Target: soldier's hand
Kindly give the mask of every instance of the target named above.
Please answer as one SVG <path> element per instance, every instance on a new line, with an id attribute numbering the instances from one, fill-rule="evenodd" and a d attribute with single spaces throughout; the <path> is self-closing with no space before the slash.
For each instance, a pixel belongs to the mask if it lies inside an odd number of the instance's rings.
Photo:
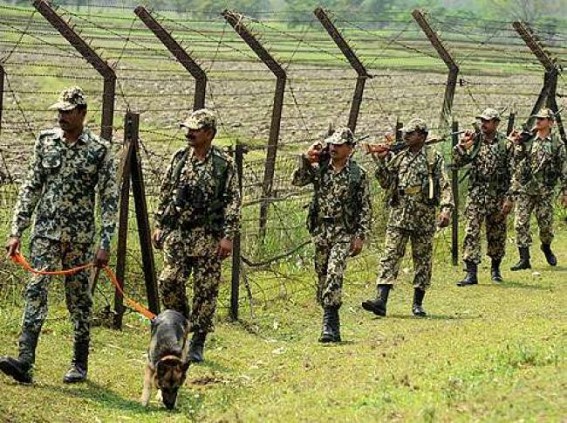
<path id="1" fill-rule="evenodd" d="M 470 130 L 466 130 L 460 140 L 458 144 L 466 150 L 469 150 L 472 146 L 474 144 L 474 140 L 475 132 Z"/>
<path id="2" fill-rule="evenodd" d="M 511 212 L 514 203 L 510 200 L 505 200 L 502 206 L 501 213 L 504 217 L 509 216 L 507 215 Z"/>
<path id="3" fill-rule="evenodd" d="M 323 146 L 320 142 L 316 142 L 310 146 L 306 153 L 306 157 L 309 162 L 313 164 L 319 161 L 319 157 L 321 152 L 323 148 Z"/>
<path id="4" fill-rule="evenodd" d="M 507 139 L 512 141 L 515 145 L 521 144 L 521 131 L 515 129 L 508 135 Z"/>
<path id="5" fill-rule="evenodd" d="M 19 237 L 10 237 L 6 243 L 7 257 L 8 258 L 15 255 L 15 254 L 19 253 L 21 243 Z"/>
<path id="6" fill-rule="evenodd" d="M 97 252 L 95 256 L 94 263 L 95 267 L 101 268 L 107 266 L 109 261 L 110 254 L 107 250 L 100 248 Z"/>
<path id="7" fill-rule="evenodd" d="M 163 230 L 159 229 L 155 229 L 152 234 L 151 240 L 153 245 L 155 249 L 161 250 L 163 247 L 163 234 L 164 236 Z"/>
<path id="8" fill-rule="evenodd" d="M 354 237 L 351 242 L 350 249 L 350 256 L 354 257 L 358 255 L 362 250 L 364 242 L 361 238 L 357 237 Z"/>
<path id="9" fill-rule="evenodd" d="M 450 222 L 450 212 L 446 210 L 440 213 L 438 219 L 438 226 L 439 228 L 443 228 L 448 226 Z"/>
<path id="10" fill-rule="evenodd" d="M 378 144 L 378 148 L 373 152 L 379 159 L 383 160 L 390 154 L 390 150 L 389 145 L 385 144 Z"/>
<path id="11" fill-rule="evenodd" d="M 223 260 L 232 254 L 233 242 L 231 239 L 225 237 L 220 240 L 217 250 L 217 254 L 220 259 Z"/>

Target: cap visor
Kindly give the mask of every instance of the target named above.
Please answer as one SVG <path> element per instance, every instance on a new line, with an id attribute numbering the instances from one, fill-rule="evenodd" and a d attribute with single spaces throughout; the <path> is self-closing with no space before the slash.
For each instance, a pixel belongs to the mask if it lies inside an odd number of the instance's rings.
<path id="1" fill-rule="evenodd" d="M 65 102 L 57 102 L 49 107 L 49 109 L 55 110 L 55 109 L 64 111 L 68 111 L 73 110 L 76 106 L 77 105 Z"/>
<path id="2" fill-rule="evenodd" d="M 202 126 L 189 123 L 182 122 L 181 124 L 180 122 L 180 127 L 186 128 L 188 129 L 197 130 L 202 128 Z"/>

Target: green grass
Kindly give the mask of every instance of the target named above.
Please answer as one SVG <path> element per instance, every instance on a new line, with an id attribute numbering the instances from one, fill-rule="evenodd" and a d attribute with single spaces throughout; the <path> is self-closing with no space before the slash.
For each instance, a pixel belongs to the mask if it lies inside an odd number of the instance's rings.
<path id="1" fill-rule="evenodd" d="M 534 269 L 514 274 L 507 269 L 518 257 L 511 243 L 503 267 L 506 282 L 501 287 L 489 283 L 487 263 L 481 267 L 479 287 L 459 288 L 453 284 L 463 275 L 459 267 L 451 267 L 445 246 L 436 249 L 433 286 L 424 303 L 431 317 L 421 320 L 410 317 L 411 274 L 402 272 L 399 288 L 392 293 L 387 319 L 377 319 L 362 310 L 358 304 L 374 292 L 373 282 L 363 279 L 355 262 L 351 262 L 345 288 L 345 304 L 341 310 L 343 343 L 327 347 L 316 342 L 320 329 L 321 312 L 312 299 L 313 293 L 294 289 L 314 279 L 309 265 L 299 271 L 300 279 L 288 283 L 288 299 L 256 307 L 253 319 L 247 306 L 242 308 L 240 322 L 229 322 L 226 309 L 220 309 L 217 329 L 206 345 L 206 363 L 191 367 L 186 387 L 181 392 L 176 412 L 168 412 L 154 400 L 146 410 L 139 405 L 145 352 L 149 339 L 149 324 L 135 314 L 126 314 L 123 332 L 97 327 L 94 331 L 88 384 L 66 387 L 60 382 L 70 359 L 72 334 L 62 302 L 54 301 L 39 344 L 35 385 L 21 386 L 0 375 L 4 395 L 0 404 L 1 422 L 99 422 L 279 421 L 428 421 L 502 421 L 553 422 L 565 419 L 567 378 L 566 353 L 565 271 L 567 238 L 564 225 L 559 225 L 556 246 L 560 265 L 549 269 L 537 247 L 532 250 Z M 0 308 L 0 353 L 15 353 L 21 309 L 13 304 Z M 54 284 L 54 291 L 60 295 L 60 289 Z"/>

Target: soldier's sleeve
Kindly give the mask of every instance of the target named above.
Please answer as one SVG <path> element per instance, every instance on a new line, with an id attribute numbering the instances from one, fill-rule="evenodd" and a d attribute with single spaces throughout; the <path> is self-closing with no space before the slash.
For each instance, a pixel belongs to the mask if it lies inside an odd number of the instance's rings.
<path id="1" fill-rule="evenodd" d="M 99 169 L 98 191 L 101 217 L 100 248 L 110 250 L 111 240 L 116 228 L 117 223 L 118 201 L 117 170 L 116 161 L 110 143 L 107 148 L 101 165 Z"/>
<path id="2" fill-rule="evenodd" d="M 239 230 L 241 206 L 241 200 L 239 188 L 238 176 L 236 172 L 234 164 L 231 161 L 228 168 L 228 175 L 226 189 L 227 202 L 225 208 L 224 215 L 225 217 L 223 231 L 223 236 L 232 240 Z"/>
<path id="3" fill-rule="evenodd" d="M 565 145 L 561 142 L 557 152 L 558 157 L 557 158 L 558 168 L 560 183 L 560 187 L 562 195 L 567 195 L 567 157 Z"/>
<path id="4" fill-rule="evenodd" d="M 19 195 L 16 203 L 14 213 L 10 235 L 20 237 L 23 231 L 31 225 L 31 221 L 32 215 L 41 196 L 44 182 L 41 170 L 41 135 L 35 142 L 33 158 L 31 162 L 25 179 L 20 189 Z"/>
<path id="5" fill-rule="evenodd" d="M 441 211 L 452 211 L 455 207 L 452 189 L 451 184 L 446 172 L 444 159 L 442 155 L 439 155 L 439 159 L 438 166 L 440 166 L 439 179 L 440 177 L 440 205 Z"/>
<path id="6" fill-rule="evenodd" d="M 164 214 L 166 209 L 171 201 L 172 187 L 173 182 L 172 179 L 172 174 L 177 163 L 180 159 L 179 156 L 180 152 L 176 152 L 172 157 L 161 184 L 158 199 L 158 204 L 156 209 L 154 213 L 154 226 L 158 229 L 162 229 L 163 219 Z"/>
<path id="7" fill-rule="evenodd" d="M 380 185 L 383 189 L 388 189 L 391 185 L 394 177 L 397 170 L 393 168 L 393 156 L 391 153 L 384 159 L 376 159 L 375 162 L 376 163 L 375 176 L 377 178 Z"/>
<path id="8" fill-rule="evenodd" d="M 355 234 L 355 236 L 363 240 L 367 238 L 370 232 L 370 229 L 372 217 L 372 209 L 368 176 L 365 171 L 362 175 L 362 179 L 361 206 L 359 224 Z"/>
<path id="9" fill-rule="evenodd" d="M 292 175 L 292 185 L 297 186 L 304 186 L 314 181 L 315 175 L 312 164 L 308 161 L 306 156 L 302 153 L 298 158 L 298 164 Z"/>
<path id="10" fill-rule="evenodd" d="M 515 169 L 514 145 L 512 142 L 511 142 L 506 143 L 506 151 L 507 153 L 506 158 L 507 174 L 509 178 L 508 185 L 508 190 L 505 195 L 505 198 L 510 201 L 514 201 L 514 195 L 512 186 L 513 184 Z"/>
<path id="11" fill-rule="evenodd" d="M 452 150 L 453 154 L 453 164 L 458 167 L 462 167 L 468 164 L 472 161 L 472 159 L 469 153 L 461 145 L 457 144 Z"/>
<path id="12" fill-rule="evenodd" d="M 511 175 L 510 186 L 507 196 L 510 199 L 515 200 L 517 196 L 520 191 L 521 185 L 520 181 L 521 179 L 522 171 L 526 165 L 527 155 L 525 150 L 525 146 L 519 145 L 514 144 L 512 148 L 512 153 L 510 158 L 512 165 L 512 171 Z"/>

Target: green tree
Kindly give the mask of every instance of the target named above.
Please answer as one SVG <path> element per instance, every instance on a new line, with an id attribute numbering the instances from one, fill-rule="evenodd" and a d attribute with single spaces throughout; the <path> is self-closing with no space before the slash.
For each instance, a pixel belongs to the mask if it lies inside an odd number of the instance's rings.
<path id="1" fill-rule="evenodd" d="M 565 16 L 567 7 L 567 0 L 477 0 L 478 6 L 491 17 L 502 20 L 504 16 L 504 20 L 520 20 L 528 22 L 535 22 L 545 16 Z"/>

